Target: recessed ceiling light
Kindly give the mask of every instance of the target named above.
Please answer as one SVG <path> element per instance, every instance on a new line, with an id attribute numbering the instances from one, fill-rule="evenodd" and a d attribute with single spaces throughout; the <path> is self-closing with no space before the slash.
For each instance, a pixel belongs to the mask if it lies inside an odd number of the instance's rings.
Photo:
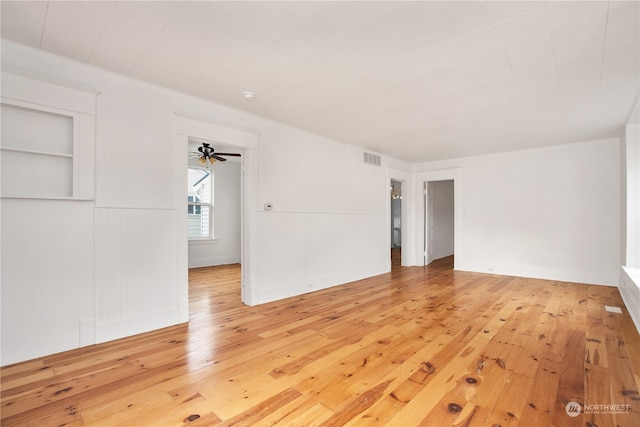
<path id="1" fill-rule="evenodd" d="M 246 101 L 253 101 L 255 98 L 255 93 L 250 91 L 246 91 L 242 93 L 243 97 Z"/>

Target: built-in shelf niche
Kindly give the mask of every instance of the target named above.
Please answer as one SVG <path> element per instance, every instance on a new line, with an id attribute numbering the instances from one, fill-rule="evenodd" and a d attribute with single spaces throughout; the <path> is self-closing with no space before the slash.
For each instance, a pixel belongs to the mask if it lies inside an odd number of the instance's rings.
<path id="1" fill-rule="evenodd" d="M 3 103 L 1 107 L 2 120 L 1 141 L 2 195 L 18 197 L 73 197 L 73 117 L 46 111 L 32 109 Z"/>
<path id="2" fill-rule="evenodd" d="M 0 168 L 1 177 L 0 196 L 14 198 L 93 199 L 94 193 L 96 96 L 98 92 L 35 76 L 3 69 L 1 109 Z"/>

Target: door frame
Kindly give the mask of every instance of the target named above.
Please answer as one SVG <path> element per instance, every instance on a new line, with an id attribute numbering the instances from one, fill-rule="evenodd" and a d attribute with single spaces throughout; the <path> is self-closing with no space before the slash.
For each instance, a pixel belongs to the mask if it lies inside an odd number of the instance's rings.
<path id="1" fill-rule="evenodd" d="M 401 253 L 401 266 L 407 266 L 416 265 L 414 257 L 415 251 L 415 239 L 411 238 L 415 234 L 414 229 L 414 194 L 412 174 L 410 172 L 389 168 L 388 170 L 386 194 L 389 194 L 388 187 L 392 180 L 401 182 L 402 201 L 401 204 L 401 220 L 402 222 L 401 235 L 402 248 Z M 387 197 L 387 213 L 388 217 L 387 224 L 391 225 L 391 197 Z M 390 237 L 391 233 L 387 232 L 389 240 L 386 248 L 390 249 L 392 244 Z M 389 271 L 391 268 L 391 261 L 389 257 Z"/>
<path id="2" fill-rule="evenodd" d="M 453 180 L 454 184 L 454 270 L 458 267 L 462 258 L 462 233 L 461 220 L 462 204 L 461 177 L 460 168 L 453 168 L 443 170 L 420 172 L 416 174 L 416 199 L 422 202 L 417 204 L 417 218 L 422 219 L 417 222 L 416 238 L 417 242 L 415 252 L 416 265 L 422 266 L 427 265 L 428 250 L 427 245 L 429 240 L 427 223 L 430 219 L 428 210 L 426 206 L 427 202 L 427 182 Z"/>
<path id="3" fill-rule="evenodd" d="M 436 249 L 434 236 L 439 227 L 436 223 L 436 218 L 434 214 L 434 208 L 441 206 L 434 202 L 434 186 L 438 183 L 450 183 L 454 184 L 454 180 L 447 180 L 437 181 L 431 180 L 424 183 L 425 187 L 425 210 L 426 214 L 425 223 L 425 264 L 429 264 L 437 259 L 434 254 Z M 454 193 L 454 189 L 452 186 L 451 191 L 446 193 L 450 193 L 452 200 Z M 452 211 L 451 214 L 446 216 L 453 221 L 454 215 Z M 454 207 L 455 210 L 455 201 L 453 201 Z M 442 218 L 439 215 L 438 218 Z M 453 237 L 455 238 L 455 233 Z"/>
<path id="4" fill-rule="evenodd" d="M 257 193 L 258 183 L 257 152 L 260 133 L 250 129 L 237 128 L 217 123 L 174 114 L 175 130 L 174 156 L 175 160 L 175 186 L 177 221 L 178 296 L 179 314 L 182 321 L 188 321 L 189 310 L 188 303 L 188 245 L 186 215 L 180 215 L 185 203 L 187 193 L 186 178 L 188 166 L 188 141 L 190 137 L 219 143 L 242 150 L 241 183 L 241 296 L 242 302 L 248 305 L 254 305 L 257 285 L 253 279 L 257 276 L 257 230 L 258 216 Z"/>

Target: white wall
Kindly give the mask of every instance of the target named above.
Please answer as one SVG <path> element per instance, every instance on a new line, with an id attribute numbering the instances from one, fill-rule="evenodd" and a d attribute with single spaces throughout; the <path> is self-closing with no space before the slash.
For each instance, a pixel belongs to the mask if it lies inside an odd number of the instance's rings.
<path id="1" fill-rule="evenodd" d="M 390 270 L 389 244 L 388 181 L 386 168 L 364 164 L 362 149 L 298 130 L 275 126 L 265 126 L 260 140 L 259 159 L 260 178 L 259 183 L 258 218 L 260 263 L 258 268 L 260 284 L 256 297 L 259 302 L 269 301 L 342 283 L 381 273 Z M 263 208 L 266 202 L 274 207 L 270 211 Z"/>
<path id="2" fill-rule="evenodd" d="M 238 263 L 241 263 L 241 166 L 239 162 L 228 161 L 226 162 L 217 162 L 210 167 L 214 175 L 214 239 L 196 240 L 189 240 L 188 261 L 189 268 Z"/>
<path id="3" fill-rule="evenodd" d="M 186 175 L 186 137 L 176 138 L 176 115 L 254 131 L 260 135 L 257 157 L 246 156 L 259 175 L 250 177 L 251 185 L 255 182 L 257 203 L 256 226 L 246 230 L 258 244 L 252 249 L 250 301 L 255 304 L 295 295 L 388 271 L 390 267 L 388 247 L 388 168 L 364 165 L 361 149 L 222 106 L 110 73 L 90 66 L 2 40 L 2 66 L 52 79 L 87 87 L 101 93 L 97 100 L 95 175 L 95 205 L 89 204 L 95 222 L 73 224 L 74 217 L 86 208 L 65 201 L 60 209 L 66 214 L 55 214 L 56 226 L 65 235 L 20 236 L 10 231 L 20 220 L 19 213 L 2 200 L 2 364 L 9 363 L 188 321 L 186 272 L 188 265 L 183 186 Z M 74 308 L 61 316 L 58 309 L 43 310 L 36 319 L 29 318 L 30 307 L 48 307 L 56 294 L 63 308 Z M 46 280 L 47 292 L 32 292 L 33 274 Z M 26 271 L 33 253 L 39 264 L 55 269 Z M 274 203 L 272 212 L 261 209 L 265 202 Z"/>
<path id="4" fill-rule="evenodd" d="M 622 189 L 621 212 L 621 251 L 622 255 L 621 260 L 622 265 L 619 289 L 626 306 L 639 332 L 640 330 L 640 123 L 640 108 L 637 102 L 626 127 L 621 143 L 621 172 Z"/>
<path id="5" fill-rule="evenodd" d="M 433 235 L 431 256 L 432 260 L 443 258 L 454 254 L 454 180 L 438 181 L 430 182 L 427 184 L 431 187 L 433 203 Z"/>
<path id="6" fill-rule="evenodd" d="M 618 139 L 578 143 L 552 147 L 426 163 L 415 165 L 417 176 L 425 175 L 426 171 L 457 170 L 456 188 L 460 201 L 455 207 L 459 214 L 459 222 L 456 226 L 456 268 L 463 270 L 610 285 L 616 285 L 619 277 L 620 251 L 620 198 L 619 143 Z"/>

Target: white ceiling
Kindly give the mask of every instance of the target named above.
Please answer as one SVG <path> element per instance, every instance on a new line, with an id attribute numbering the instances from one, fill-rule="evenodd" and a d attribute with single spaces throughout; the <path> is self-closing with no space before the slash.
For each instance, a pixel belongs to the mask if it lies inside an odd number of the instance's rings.
<path id="1" fill-rule="evenodd" d="M 71 1 L 1 1 L 2 37 L 276 120 L 412 162 L 431 160 L 620 136 L 638 95 L 640 68 L 639 1 L 464 1 Z M 255 91 L 256 99 L 249 103 L 242 98 L 243 91 Z"/>

